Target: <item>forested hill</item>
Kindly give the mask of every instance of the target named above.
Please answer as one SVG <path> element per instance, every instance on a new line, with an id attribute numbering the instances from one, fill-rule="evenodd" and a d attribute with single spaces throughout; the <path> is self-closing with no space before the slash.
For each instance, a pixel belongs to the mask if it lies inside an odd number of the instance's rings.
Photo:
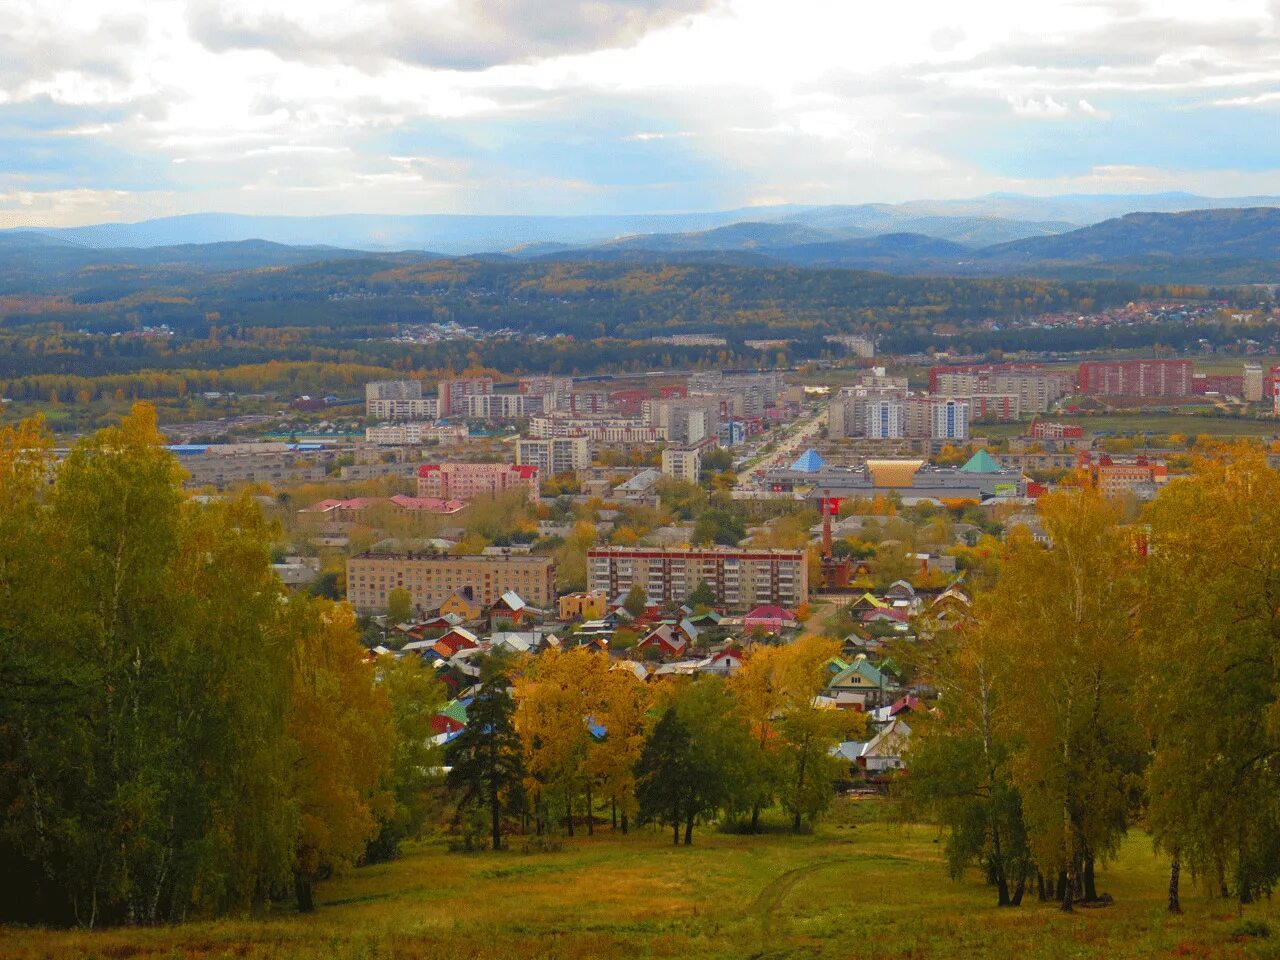
<path id="1" fill-rule="evenodd" d="M 1272 207 L 1224 210 L 1201 210 L 1178 213 L 1135 213 L 1058 235 L 1028 238 L 986 248 L 976 255 L 976 259 L 1005 266 L 1054 262 L 1086 263 L 1125 260 L 1136 257 L 1159 257 L 1212 260 L 1235 258 L 1280 260 L 1280 208 Z"/>
<path id="2" fill-rule="evenodd" d="M 1051 226 L 959 217 L 893 221 L 911 227 L 886 230 L 854 226 L 812 213 L 813 223 L 790 221 L 744 221 L 691 232 L 638 234 L 591 245 L 536 242 L 463 260 L 573 264 L 757 266 L 855 270 L 941 277 L 1021 276 L 1079 280 L 1112 279 L 1165 284 L 1273 283 L 1280 274 L 1280 207 L 1252 207 L 1168 213 L 1133 213 L 1076 230 L 980 246 L 976 240 L 1034 228 L 1040 234 Z M 97 247 L 77 239 L 78 233 L 54 234 L 30 231 L 0 231 L 0 294 L 75 292 L 90 274 L 112 288 L 119 286 L 198 284 L 204 274 L 318 264 L 365 263 L 364 273 L 373 276 L 385 268 L 445 258 L 441 253 L 409 249 L 398 252 L 374 252 L 330 246 L 296 246 L 260 240 L 157 246 Z M 334 268 L 334 272 L 359 274 L 362 268 Z"/>

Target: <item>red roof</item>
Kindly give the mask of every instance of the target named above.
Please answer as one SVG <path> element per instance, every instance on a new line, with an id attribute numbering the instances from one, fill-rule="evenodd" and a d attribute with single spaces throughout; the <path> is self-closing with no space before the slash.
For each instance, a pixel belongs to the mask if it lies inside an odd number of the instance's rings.
<path id="1" fill-rule="evenodd" d="M 744 622 L 752 620 L 789 621 L 794 621 L 795 617 L 790 610 L 776 605 L 765 605 L 756 608 L 746 615 Z"/>

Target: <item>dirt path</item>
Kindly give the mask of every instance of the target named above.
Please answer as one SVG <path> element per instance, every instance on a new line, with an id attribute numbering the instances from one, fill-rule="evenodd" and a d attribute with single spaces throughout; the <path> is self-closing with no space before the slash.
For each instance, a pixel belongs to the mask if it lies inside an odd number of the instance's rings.
<path id="1" fill-rule="evenodd" d="M 784 872 L 764 887 L 750 907 L 751 912 L 768 921 L 787 895 L 802 879 L 821 869 L 850 862 L 852 858 L 844 857 L 818 861 Z"/>

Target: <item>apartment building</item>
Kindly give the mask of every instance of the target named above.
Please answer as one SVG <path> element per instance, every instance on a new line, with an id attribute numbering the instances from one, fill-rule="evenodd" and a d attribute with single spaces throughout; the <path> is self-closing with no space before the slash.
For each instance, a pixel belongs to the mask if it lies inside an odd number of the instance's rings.
<path id="1" fill-rule="evenodd" d="M 930 401 L 930 436 L 934 439 L 953 441 L 967 440 L 969 436 L 970 406 L 967 400 L 956 398 L 934 400 Z"/>
<path id="2" fill-rule="evenodd" d="M 446 500 L 456 499 L 470 500 L 480 496 L 490 496 L 512 489 L 525 489 L 530 500 L 536 500 L 539 492 L 539 471 L 536 466 L 499 463 L 475 463 L 453 462 L 420 465 L 417 471 L 417 492 L 419 497 L 434 497 Z"/>
<path id="3" fill-rule="evenodd" d="M 906 436 L 906 428 L 905 401 L 898 399 L 874 399 L 865 402 L 865 436 L 871 439 L 898 439 Z"/>
<path id="4" fill-rule="evenodd" d="M 993 394 L 986 393 L 970 395 L 962 398 L 968 401 L 970 408 L 970 422 L 1017 422 L 1021 415 L 1021 406 L 1019 396 L 1015 394 Z"/>
<path id="5" fill-rule="evenodd" d="M 721 411 L 720 399 L 715 396 L 693 396 L 681 398 L 677 397 L 645 401 L 642 406 L 644 420 L 647 425 L 664 430 L 668 438 L 673 442 L 688 446 L 710 438 L 714 440 L 718 435 Z"/>
<path id="6" fill-rule="evenodd" d="M 639 419 L 622 417 L 595 416 L 534 415 L 529 418 L 528 434 L 535 439 L 577 436 L 585 437 L 590 443 L 633 444 L 662 442 L 668 439 L 666 428 L 647 425 Z"/>
<path id="7" fill-rule="evenodd" d="M 366 384 L 366 416 L 371 419 L 382 420 L 435 420 L 438 416 L 439 407 L 436 399 L 423 396 L 421 380 L 400 380 L 396 381 L 374 381 Z"/>
<path id="8" fill-rule="evenodd" d="M 1261 363 L 1248 362 L 1244 364 L 1243 373 L 1243 398 L 1246 402 L 1255 403 L 1262 401 L 1264 394 L 1264 373 Z"/>
<path id="9" fill-rule="evenodd" d="M 547 476 L 578 471 L 592 465 L 588 439 L 583 436 L 537 439 L 518 439 L 516 449 L 516 464 L 536 467 L 542 476 Z"/>
<path id="10" fill-rule="evenodd" d="M 1193 364 L 1191 360 L 1135 360 L 1131 361 L 1090 361 L 1081 363 L 1078 375 L 1079 390 L 1083 394 L 1097 396 L 1168 397 L 1187 397 L 1193 395 Z"/>
<path id="11" fill-rule="evenodd" d="M 555 565 L 550 557 L 521 555 L 503 556 L 453 556 L 412 552 L 405 554 L 382 554 L 366 553 L 347 559 L 347 598 L 356 609 L 366 612 L 380 612 L 386 609 L 391 591 L 401 587 L 409 592 L 413 606 L 420 610 L 434 610 L 452 594 L 458 593 L 479 604 L 490 606 L 508 591 L 513 591 L 534 608 L 551 609 L 556 602 Z"/>
<path id="12" fill-rule="evenodd" d="M 930 393 L 940 396 L 965 397 L 977 394 L 1004 394 L 1017 396 L 1020 413 L 1042 413 L 1047 411 L 1054 401 L 1065 395 L 1073 387 L 1070 374 L 1042 370 L 1032 365 L 993 364 L 984 366 L 962 367 L 931 367 L 930 372 Z"/>
<path id="13" fill-rule="evenodd" d="M 653 548 L 631 547 L 597 547 L 587 551 L 588 589 L 616 597 L 639 585 L 654 602 L 681 603 L 703 582 L 715 593 L 716 605 L 735 610 L 747 610 L 763 604 L 776 604 L 794 608 L 808 597 L 808 568 L 805 551 L 799 550 L 747 549 L 733 547 Z"/>
<path id="14" fill-rule="evenodd" d="M 467 411 L 467 397 L 491 394 L 493 390 L 493 379 L 488 377 L 474 377 L 472 378 L 458 378 L 440 381 L 437 388 L 439 416 L 444 417 L 465 415 Z"/>
<path id="15" fill-rule="evenodd" d="M 507 420 L 520 418 L 527 415 L 531 407 L 536 403 L 540 404 L 540 398 L 523 394 L 474 393 L 464 397 L 462 403 L 464 416 L 471 419 L 498 420 Z"/>
<path id="16" fill-rule="evenodd" d="M 189 475 L 183 485 L 190 487 L 212 486 L 220 490 L 243 484 L 256 483 L 275 485 L 323 481 L 327 475 L 326 464 L 336 457 L 334 448 L 313 444 L 258 443 L 233 443 L 229 444 L 181 444 L 168 447 Z"/>
<path id="17" fill-rule="evenodd" d="M 541 375 L 520 378 L 518 382 L 518 392 L 533 397 L 540 397 L 542 401 L 541 409 L 547 411 L 568 409 L 573 386 L 572 377 Z"/>
<path id="18" fill-rule="evenodd" d="M 698 447 L 668 447 L 662 451 L 662 473 L 673 478 L 695 484 L 699 481 L 702 459 L 702 449 Z"/>
<path id="19" fill-rule="evenodd" d="M 419 445 L 429 443 L 463 443 L 468 437 L 468 431 L 465 425 L 442 424 L 414 422 L 406 422 L 365 428 L 365 438 L 367 442 L 383 446 Z"/>

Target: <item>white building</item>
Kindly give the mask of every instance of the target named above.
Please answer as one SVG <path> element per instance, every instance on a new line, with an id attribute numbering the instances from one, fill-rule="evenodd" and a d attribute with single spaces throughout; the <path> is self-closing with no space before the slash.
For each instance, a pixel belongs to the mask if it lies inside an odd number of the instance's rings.
<path id="1" fill-rule="evenodd" d="M 930 411 L 931 435 L 934 439 L 955 440 L 967 440 L 969 436 L 970 406 L 967 400 L 952 398 L 944 400 L 937 400 L 932 403 Z"/>
<path id="2" fill-rule="evenodd" d="M 905 427 L 904 404 L 902 400 L 890 399 L 875 399 L 867 402 L 865 418 L 865 433 L 868 438 L 877 439 L 899 439 L 905 436 Z"/>
<path id="3" fill-rule="evenodd" d="M 366 415 L 369 419 L 384 420 L 435 420 L 438 416 L 438 404 L 437 399 L 423 396 L 421 380 L 401 380 L 397 381 L 374 381 L 366 384 Z"/>
<path id="4" fill-rule="evenodd" d="M 464 425 L 458 425 L 412 422 L 367 427 L 365 433 L 366 441 L 380 445 L 419 445 L 432 442 L 445 444 L 463 442 L 467 439 L 468 431 Z"/>

